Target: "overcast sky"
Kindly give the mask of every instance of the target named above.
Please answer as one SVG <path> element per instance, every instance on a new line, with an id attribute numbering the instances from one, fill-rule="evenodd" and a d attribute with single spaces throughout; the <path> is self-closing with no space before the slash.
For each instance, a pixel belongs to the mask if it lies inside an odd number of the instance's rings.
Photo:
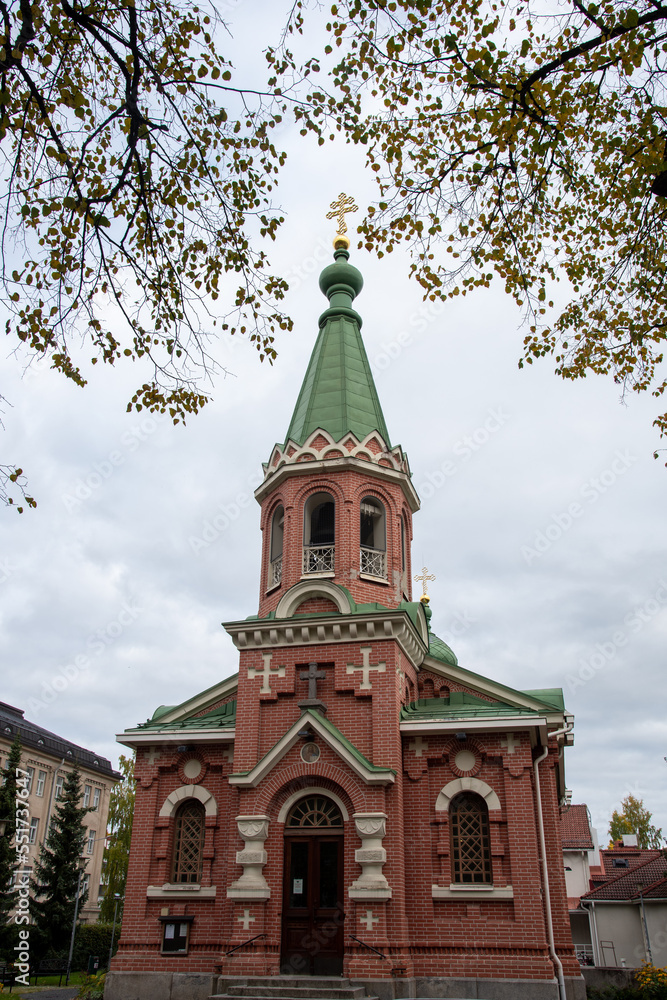
<path id="1" fill-rule="evenodd" d="M 519 689 L 561 686 L 575 719 L 575 746 L 566 754 L 566 777 L 575 802 L 587 802 L 603 842 L 612 810 L 629 792 L 642 799 L 667 834 L 667 714 L 664 676 L 667 632 L 666 468 L 651 456 L 659 440 L 651 425 L 660 404 L 649 397 L 620 402 L 618 386 L 600 377 L 568 385 L 555 377 L 548 359 L 520 372 L 521 316 L 498 286 L 436 307 L 423 305 L 404 256 L 378 259 L 354 249 L 351 260 L 364 274 L 365 286 L 356 303 L 392 443 L 406 449 L 423 507 L 414 520 L 413 572 L 425 564 L 437 579 L 430 584 L 433 630 L 452 645 L 462 665 Z M 114 371 L 93 369 L 84 391 L 39 364 L 24 375 L 22 363 L 4 347 L 1 393 L 7 397 L 1 460 L 22 465 L 39 505 L 35 512 L 0 511 L 0 698 L 24 709 L 27 718 L 117 761 L 116 733 L 148 718 L 159 704 L 176 704 L 237 670 L 237 653 L 220 624 L 257 611 L 260 549 L 259 508 L 251 495 L 275 441 L 283 441 L 325 304 L 317 276 L 330 259 L 333 227 L 324 216 L 342 187 L 363 205 L 373 198 L 372 182 L 358 153 L 337 143 L 319 149 L 288 128 L 280 136 L 290 157 L 278 195 L 287 218 L 271 255 L 274 268 L 292 283 L 287 306 L 296 328 L 279 339 L 277 363 L 260 365 L 254 348 L 241 340 L 217 344 L 217 359 L 231 374 L 216 381 L 213 402 L 183 429 L 162 418 L 125 412 L 126 403 L 147 373 L 131 363 Z M 237 52 L 255 51 L 256 18 L 230 4 L 229 16 L 237 20 Z"/>

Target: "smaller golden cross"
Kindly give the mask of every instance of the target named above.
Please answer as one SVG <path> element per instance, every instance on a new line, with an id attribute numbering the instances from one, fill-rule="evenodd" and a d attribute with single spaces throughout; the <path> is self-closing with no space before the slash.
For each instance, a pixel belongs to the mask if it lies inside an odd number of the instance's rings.
<path id="1" fill-rule="evenodd" d="M 426 567 L 422 567 L 422 575 L 415 575 L 414 579 L 417 582 L 422 582 L 422 587 L 423 589 L 422 596 L 426 596 L 428 591 L 427 582 L 436 580 L 436 576 L 432 574 L 428 574 L 428 571 Z"/>
<path id="2" fill-rule="evenodd" d="M 358 211 L 358 206 L 354 203 L 354 198 L 343 193 L 340 193 L 338 200 L 334 201 L 330 205 L 331 211 L 327 214 L 326 219 L 338 218 L 338 228 L 337 235 L 342 237 L 347 231 L 347 226 L 345 220 L 345 214 L 349 212 L 354 212 Z"/>

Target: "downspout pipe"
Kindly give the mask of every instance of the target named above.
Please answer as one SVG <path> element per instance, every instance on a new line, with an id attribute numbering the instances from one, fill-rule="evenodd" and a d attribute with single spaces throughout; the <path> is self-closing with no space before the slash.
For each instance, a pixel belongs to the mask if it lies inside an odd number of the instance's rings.
<path id="1" fill-rule="evenodd" d="M 553 928 L 553 921 L 551 907 L 550 888 L 544 827 L 539 767 L 540 763 L 548 757 L 549 749 L 548 740 L 569 733 L 573 727 L 573 722 L 567 724 L 561 729 L 548 733 L 546 745 L 533 763 L 534 775 L 541 862 L 542 866 L 547 931 L 550 955 L 557 974 L 559 994 L 559 1000 L 566 1000 L 566 990 L 562 963 L 556 952 Z"/>

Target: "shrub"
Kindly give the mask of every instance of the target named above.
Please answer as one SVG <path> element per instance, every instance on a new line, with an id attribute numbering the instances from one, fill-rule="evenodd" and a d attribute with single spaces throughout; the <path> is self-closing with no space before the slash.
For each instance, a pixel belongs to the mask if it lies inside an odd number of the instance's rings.
<path id="1" fill-rule="evenodd" d="M 77 994 L 75 1000 L 102 1000 L 104 990 L 105 974 L 103 973 L 96 975 L 86 976 L 86 977 Z"/>
<path id="2" fill-rule="evenodd" d="M 646 964 L 642 969 L 637 972 L 635 977 L 639 985 L 642 998 L 651 998 L 651 1000 L 667 1000 L 667 968 L 657 968 L 652 965 Z"/>

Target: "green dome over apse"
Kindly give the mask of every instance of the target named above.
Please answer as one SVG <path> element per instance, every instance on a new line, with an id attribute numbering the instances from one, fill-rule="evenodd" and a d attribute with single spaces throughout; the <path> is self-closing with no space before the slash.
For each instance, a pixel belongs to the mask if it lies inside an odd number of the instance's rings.
<path id="1" fill-rule="evenodd" d="M 433 633 L 429 633 L 429 655 L 449 665 L 455 666 L 459 663 L 455 654 L 447 644 Z"/>
<path id="2" fill-rule="evenodd" d="M 339 248 L 334 251 L 334 263 L 325 268 L 320 277 L 320 287 L 329 300 L 329 307 L 318 320 L 320 328 L 286 437 L 301 446 L 318 427 L 325 430 L 338 442 L 350 431 L 361 441 L 372 431 L 376 429 L 390 448 L 389 436 L 361 335 L 362 319 L 351 304 L 363 286 L 363 277 L 357 268 L 349 264 L 348 250 Z"/>

